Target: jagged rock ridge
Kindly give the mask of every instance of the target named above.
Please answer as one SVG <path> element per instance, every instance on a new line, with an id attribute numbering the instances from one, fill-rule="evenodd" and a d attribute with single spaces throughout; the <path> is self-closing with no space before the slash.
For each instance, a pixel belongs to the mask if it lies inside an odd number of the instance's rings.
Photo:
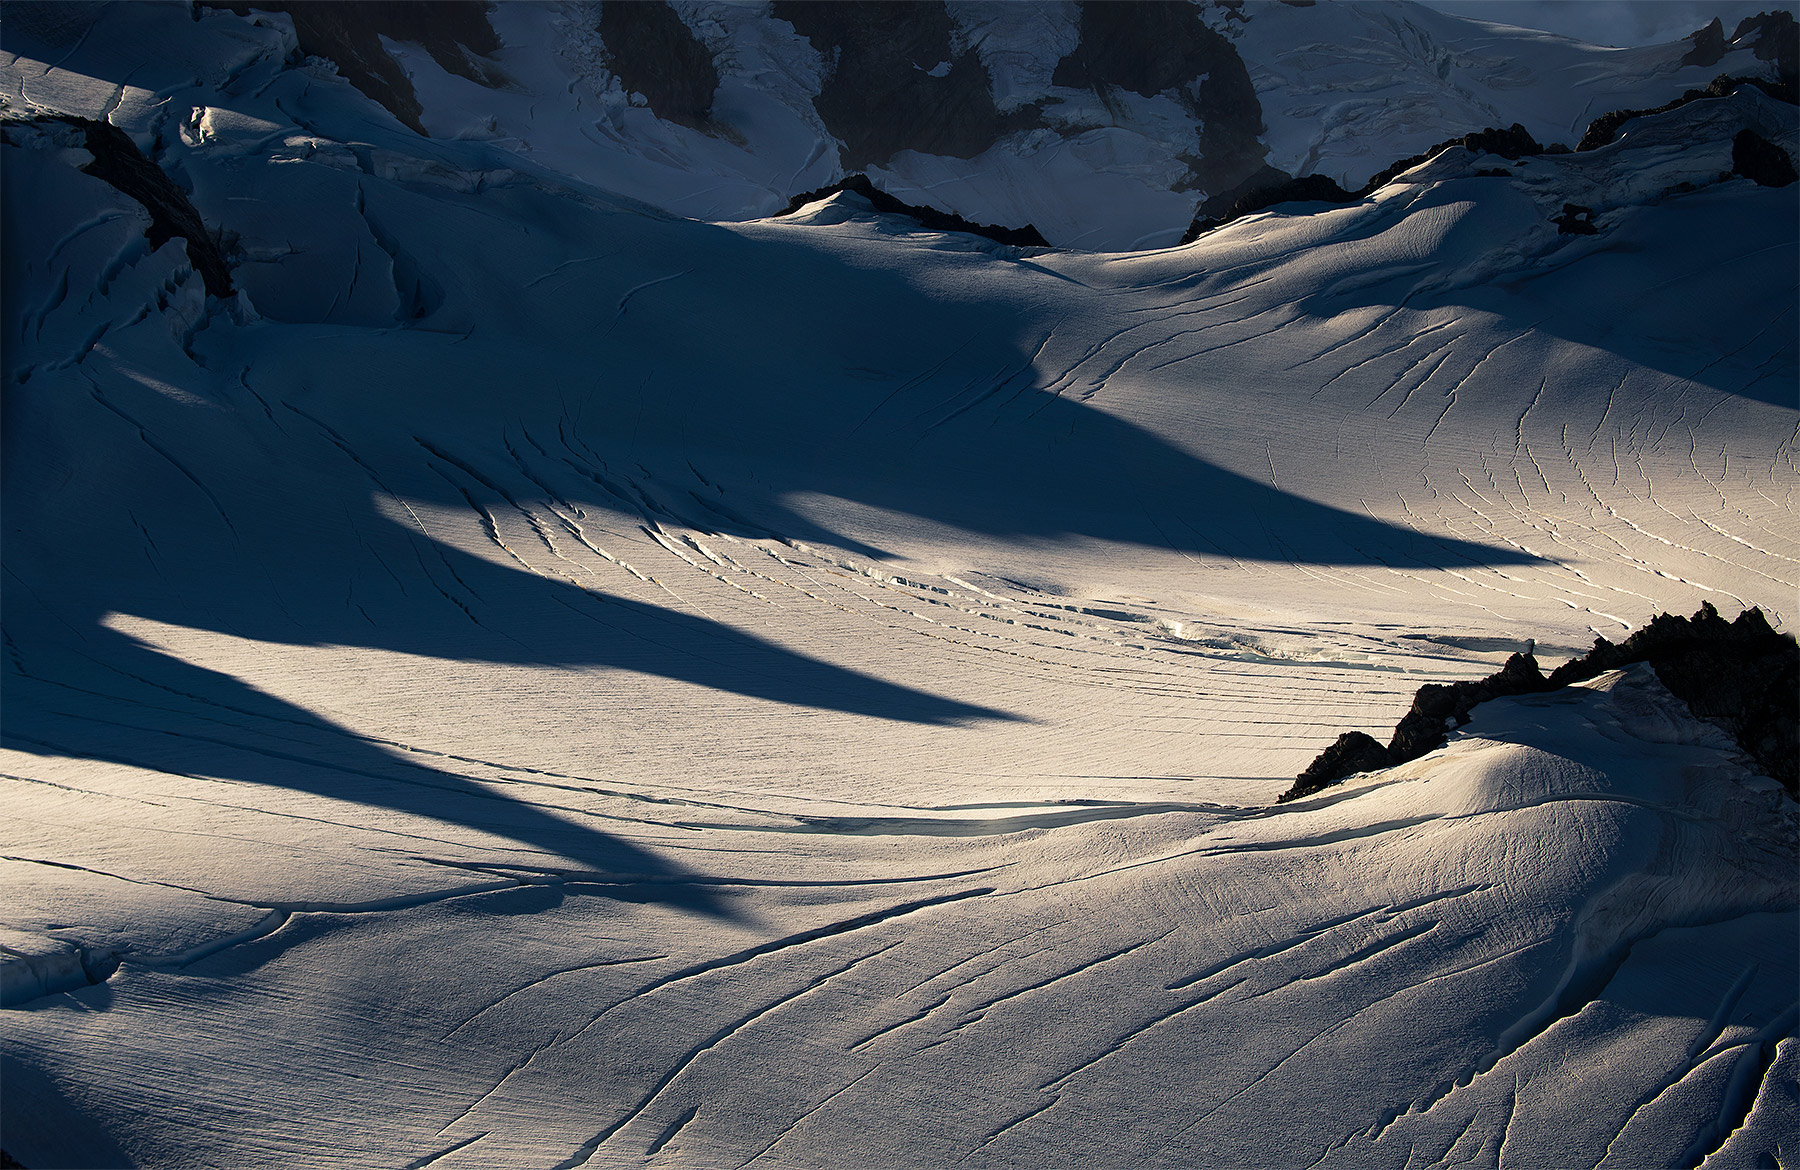
<path id="1" fill-rule="evenodd" d="M 1451 724 L 1467 725 L 1472 708 L 1491 699 L 1556 690 L 1635 663 L 1649 662 L 1668 691 L 1685 702 L 1696 716 L 1714 721 L 1728 732 L 1765 773 L 1781 782 L 1790 795 L 1800 795 L 1800 723 L 1793 700 L 1800 691 L 1800 648 L 1792 634 L 1776 634 L 1758 608 L 1746 610 L 1728 624 L 1708 602 L 1691 619 L 1663 613 L 1618 645 L 1598 636 L 1590 653 L 1561 665 L 1546 678 L 1530 652 L 1512 654 L 1502 670 L 1481 680 L 1422 686 L 1386 748 L 1362 732 L 1345 733 L 1314 760 L 1277 802 L 1287 802 L 1314 794 L 1355 773 L 1395 766 L 1420 757 L 1444 745 Z"/>
<path id="2" fill-rule="evenodd" d="M 1690 89 L 1676 99 L 1655 108 L 1610 111 L 1593 120 L 1574 149 L 1559 143 L 1541 144 L 1518 122 L 1506 129 L 1491 127 L 1443 141 L 1425 151 L 1391 163 L 1353 192 L 1328 176 L 1316 174 L 1290 179 L 1278 172 L 1262 186 L 1260 176 L 1246 183 L 1235 199 L 1222 208 L 1220 196 L 1203 203 L 1180 241 L 1188 244 L 1204 233 L 1232 221 L 1282 203 L 1315 202 L 1341 205 L 1364 199 L 1400 175 L 1455 147 L 1514 161 L 1532 156 L 1590 152 L 1612 143 L 1631 119 L 1669 112 L 1696 101 L 1725 97 L 1740 86 L 1748 85 L 1791 105 L 1796 101 L 1794 84 L 1746 76 L 1720 75 L 1703 90 Z M 1744 130 L 1734 140 L 1733 173 L 1766 186 L 1784 186 L 1796 180 L 1793 164 L 1785 150 L 1752 131 Z M 1588 209 L 1567 205 L 1556 221 L 1564 233 L 1589 234 L 1595 232 Z M 1502 178 L 1511 172 L 1494 168 L 1476 173 Z"/>
<path id="3" fill-rule="evenodd" d="M 1288 202 L 1318 202 L 1341 204 L 1363 199 L 1404 172 L 1422 164 L 1444 151 L 1458 147 L 1511 160 L 1547 153 L 1569 153 L 1569 148 L 1558 143 L 1545 148 L 1519 123 L 1505 129 L 1491 127 L 1442 141 L 1425 151 L 1389 164 L 1356 191 L 1347 190 L 1331 177 L 1319 173 L 1296 178 L 1283 178 L 1279 172 L 1264 186 L 1250 185 L 1221 210 L 1218 198 L 1204 203 L 1182 238 L 1183 243 L 1191 242 L 1208 230 L 1269 207 Z"/>
<path id="4" fill-rule="evenodd" d="M 981 236 L 1005 244 L 1027 247 L 1048 247 L 1047 242 L 1031 223 L 1015 228 L 974 223 L 960 216 L 927 206 L 909 204 L 876 187 L 865 174 L 854 173 L 826 187 L 795 196 L 781 215 L 791 215 L 806 205 L 842 192 L 850 192 L 866 199 L 880 212 L 909 216 L 930 230 L 962 232 Z"/>
<path id="5" fill-rule="evenodd" d="M 1658 107 L 1643 109 L 1625 109 L 1608 112 L 1593 120 L 1574 149 L 1580 153 L 1607 145 L 1615 139 L 1625 123 L 1632 119 L 1666 112 L 1699 100 L 1724 96 L 1740 85 L 1753 85 L 1772 97 L 1795 105 L 1797 98 L 1795 87 L 1791 82 L 1777 83 L 1755 77 L 1722 75 L 1714 80 L 1703 90 L 1688 89 L 1680 96 Z"/>

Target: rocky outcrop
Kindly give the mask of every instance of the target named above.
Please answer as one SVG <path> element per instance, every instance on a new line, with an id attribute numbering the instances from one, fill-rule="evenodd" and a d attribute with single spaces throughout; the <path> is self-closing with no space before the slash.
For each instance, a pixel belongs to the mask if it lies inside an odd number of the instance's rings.
<path id="1" fill-rule="evenodd" d="M 863 173 L 854 173 L 823 188 L 795 196 L 781 215 L 790 215 L 809 204 L 844 191 L 864 197 L 878 212 L 908 216 L 930 230 L 974 234 L 1005 244 L 1027 247 L 1048 247 L 1047 241 L 1030 223 L 1019 229 L 974 223 L 958 215 L 926 206 L 908 204 L 878 188 Z"/>
<path id="2" fill-rule="evenodd" d="M 1462 147 L 1472 152 L 1493 154 L 1511 161 L 1555 151 L 1538 143 L 1523 125 L 1516 123 L 1508 128 L 1488 128 L 1444 141 L 1419 154 L 1399 160 L 1378 172 L 1357 192 L 1357 197 L 1366 196 L 1405 172 L 1454 147 Z"/>
<path id="3" fill-rule="evenodd" d="M 1383 769 L 1392 766 L 1394 761 L 1388 749 L 1366 733 L 1355 731 L 1343 734 L 1327 748 L 1298 776 L 1294 785 L 1277 802 L 1284 802 L 1317 792 L 1351 775 Z"/>
<path id="4" fill-rule="evenodd" d="M 1694 101 L 1726 96 L 1742 85 L 1753 85 L 1776 99 L 1793 104 L 1796 100 L 1792 86 L 1754 77 L 1722 75 L 1713 80 L 1704 90 L 1689 89 L 1678 98 L 1654 108 L 1610 111 L 1591 121 L 1575 148 L 1578 153 L 1593 150 L 1611 144 L 1625 123 L 1634 118 L 1668 112 Z"/>
<path id="5" fill-rule="evenodd" d="M 1256 188 L 1245 184 L 1263 176 L 1285 181 L 1286 173 L 1266 167 L 1262 109 L 1247 68 L 1231 41 L 1202 22 L 1195 6 L 1185 0 L 1106 0 L 1081 4 L 1078 45 L 1055 66 L 1052 84 L 1093 91 L 1104 100 L 1113 89 L 1148 97 L 1171 95 L 1199 121 L 1197 158 L 1191 160 L 1189 177 L 1177 190 L 1205 185 L 1214 192 L 1229 192 L 1234 199 Z"/>
<path id="6" fill-rule="evenodd" d="M 1784 9 L 1750 16 L 1741 21 L 1733 33 L 1732 44 L 1749 46 L 1757 60 L 1773 62 L 1778 82 L 1792 94 L 1800 85 L 1800 23 L 1792 11 Z"/>
<path id="7" fill-rule="evenodd" d="M 1759 609 L 1746 610 L 1728 624 L 1708 602 L 1691 619 L 1662 613 L 1619 645 L 1598 637 L 1588 654 L 1564 664 L 1545 678 L 1530 653 L 1513 654 L 1501 671 L 1482 680 L 1422 686 L 1386 749 L 1362 733 L 1347 733 L 1317 757 L 1277 802 L 1287 802 L 1316 793 L 1355 773 L 1399 765 L 1443 746 L 1451 727 L 1468 723 L 1473 707 L 1489 699 L 1559 689 L 1635 663 L 1648 662 L 1666 688 L 1686 703 L 1695 716 L 1710 720 L 1729 733 L 1762 772 L 1780 782 L 1790 795 L 1800 795 L 1800 714 L 1795 709 L 1800 690 L 1800 647 L 1793 636 L 1775 633 Z"/>
<path id="8" fill-rule="evenodd" d="M 199 273 L 209 296 L 230 297 L 235 293 L 223 252 L 221 231 L 209 230 L 186 193 L 119 128 L 108 123 L 71 115 L 60 115 L 9 124 L 13 126 L 71 127 L 93 160 L 80 168 L 85 173 L 102 180 L 141 205 L 151 218 L 145 234 L 153 251 L 175 237 L 185 240 L 191 266 Z"/>
<path id="9" fill-rule="evenodd" d="M 1692 43 L 1692 47 L 1679 63 L 1683 66 L 1709 67 L 1717 64 L 1722 58 L 1726 50 L 1726 40 L 1721 19 L 1715 16 L 1710 23 L 1686 38 Z"/>
<path id="10" fill-rule="evenodd" d="M 1792 634 L 1776 634 L 1758 608 L 1745 611 L 1728 624 L 1708 602 L 1689 620 L 1663 613 L 1617 646 L 1600 637 L 1587 655 L 1558 668 L 1548 679 L 1552 687 L 1568 685 L 1635 662 L 1649 662 L 1665 686 L 1700 717 L 1714 721 L 1730 733 L 1766 774 L 1780 781 L 1792 795 L 1800 782 L 1800 651 Z"/>
<path id="11" fill-rule="evenodd" d="M 1205 232 L 1233 220 L 1284 202 L 1323 202 L 1341 204 L 1357 201 L 1383 186 L 1402 173 L 1425 162 L 1453 146 L 1495 155 L 1511 160 L 1547 152 L 1522 125 L 1516 123 L 1508 129 L 1490 128 L 1449 139 L 1419 154 L 1398 161 L 1380 171 L 1358 190 L 1350 192 L 1328 176 L 1316 174 L 1293 179 L 1272 168 L 1265 168 L 1266 181 L 1248 187 L 1222 208 L 1216 198 L 1202 204 L 1180 242 L 1190 243 Z"/>
<path id="12" fill-rule="evenodd" d="M 1258 176 L 1262 181 L 1246 185 L 1229 194 L 1233 196 L 1227 204 L 1221 207 L 1221 199 L 1216 197 L 1203 203 L 1181 238 L 1180 244 L 1191 243 L 1204 233 L 1231 221 L 1281 203 L 1298 202 L 1350 203 L 1361 197 L 1359 193 L 1349 192 L 1328 176 L 1317 174 L 1294 179 L 1273 168 L 1267 168 L 1269 174 Z"/>
<path id="13" fill-rule="evenodd" d="M 423 136 L 427 133 L 420 121 L 422 109 L 405 71 L 380 42 L 382 38 L 422 46 L 444 70 L 494 89 L 507 82 L 491 59 L 501 44 L 487 17 L 491 5 L 483 0 L 435 0 L 431 4 L 403 0 L 360 0 L 354 4 L 333 0 L 208 0 L 207 6 L 247 14 L 254 10 L 286 13 L 292 18 L 300 52 L 332 60 L 339 72 L 356 89 L 385 107 L 400 121 Z"/>
<path id="14" fill-rule="evenodd" d="M 1750 129 L 1745 129 L 1734 137 L 1732 155 L 1733 173 L 1766 187 L 1784 187 L 1799 180 L 1793 161 L 1783 149 Z"/>
<path id="15" fill-rule="evenodd" d="M 1588 235 L 1597 234 L 1598 229 L 1593 222 L 1593 210 L 1587 206 L 1570 203 L 1565 203 L 1560 214 L 1551 220 L 1558 226 L 1559 234 L 1573 234 Z"/>
<path id="16" fill-rule="evenodd" d="M 956 53 L 951 42 L 954 25 L 942 0 L 875 0 L 837 4 L 776 0 L 771 12 L 807 38 L 831 67 L 813 106 L 829 132 L 842 146 L 842 164 L 848 171 L 885 163 L 903 149 L 967 159 L 979 155 L 1007 134 L 1042 125 L 1036 106 L 1002 114 L 995 105 L 990 74 L 973 47 Z"/>
<path id="17" fill-rule="evenodd" d="M 1500 671 L 1483 679 L 1445 685 L 1427 684 L 1416 693 L 1412 707 L 1397 726 L 1387 750 L 1393 763 L 1397 764 L 1418 758 L 1443 745 L 1450 727 L 1466 725 L 1474 707 L 1491 699 L 1507 696 L 1534 693 L 1552 689 L 1531 653 L 1514 653 Z"/>
<path id="18" fill-rule="evenodd" d="M 601 5 L 598 30 L 606 50 L 607 62 L 626 90 L 642 95 L 652 113 L 661 119 L 695 129 L 711 129 L 711 111 L 720 80 L 712 53 L 702 44 L 666 0 L 607 0 Z"/>

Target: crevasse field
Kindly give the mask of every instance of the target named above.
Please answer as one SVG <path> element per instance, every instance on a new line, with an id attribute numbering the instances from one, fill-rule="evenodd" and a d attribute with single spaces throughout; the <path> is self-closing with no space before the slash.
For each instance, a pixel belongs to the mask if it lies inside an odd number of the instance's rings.
<path id="1" fill-rule="evenodd" d="M 686 221 L 484 143 L 418 137 L 319 65 L 287 65 L 281 23 L 145 8 L 53 53 L 16 38 L 3 56 L 7 115 L 74 113 L 152 135 L 206 220 L 239 234 L 235 299 L 208 298 L 181 239 L 150 248 L 140 205 L 79 168 L 91 157 L 52 124 L 7 126 L 5 193 L 3 910 L 4 1147 L 25 1166 L 1412 1166 L 1793 1167 L 1800 1155 L 1795 803 L 1640 667 L 1557 693 L 1489 704 L 1438 753 L 1279 808 L 1273 798 L 1342 730 L 1386 736 L 1421 683 L 1485 676 L 1530 639 L 1547 666 L 1667 611 L 1756 606 L 1791 631 L 1800 566 L 1794 191 L 1719 178 L 1744 127 L 1796 151 L 1793 112 L 1750 88 L 1641 120 L 1608 148 L 1509 163 L 1454 148 L 1355 204 L 1276 207 L 1167 250 L 1109 253 L 1015 248 L 929 231 L 842 194 L 778 220 Z M 1596 235 L 1558 234 L 1564 202 L 1595 209 Z"/>

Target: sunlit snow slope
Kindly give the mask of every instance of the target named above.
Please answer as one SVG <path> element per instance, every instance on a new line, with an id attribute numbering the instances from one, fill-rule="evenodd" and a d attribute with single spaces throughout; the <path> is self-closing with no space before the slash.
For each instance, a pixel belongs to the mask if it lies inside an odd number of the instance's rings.
<path id="1" fill-rule="evenodd" d="M 723 226 L 689 221 L 537 169 L 487 144 L 421 139 L 317 65 L 287 66 L 284 25 L 132 4 L 55 49 L 6 39 L 4 478 L 4 1148 L 25 1165 L 569 1167 L 584 1165 L 1793 1165 L 1799 1140 L 1794 803 L 1641 670 L 1486 708 L 1441 752 L 1277 811 L 1271 800 L 1341 730 L 1388 731 L 1421 683 L 1484 675 L 1530 638 L 1551 662 L 1666 610 L 1759 605 L 1784 630 L 1796 620 L 1795 192 L 1723 177 L 1744 128 L 1795 151 L 1794 111 L 1749 88 L 1638 122 L 1606 149 L 1512 163 L 1452 150 L 1357 204 L 1250 216 L 1180 248 L 1118 256 L 1025 250 L 917 231 L 841 195 L 790 218 Z M 152 155 L 228 242 L 235 296 L 208 298 L 180 238 L 152 250 L 138 203 L 80 169 L 92 156 L 55 112 L 103 115 Z M 1551 219 L 1570 201 L 1594 210 L 1595 235 L 1561 235 Z"/>

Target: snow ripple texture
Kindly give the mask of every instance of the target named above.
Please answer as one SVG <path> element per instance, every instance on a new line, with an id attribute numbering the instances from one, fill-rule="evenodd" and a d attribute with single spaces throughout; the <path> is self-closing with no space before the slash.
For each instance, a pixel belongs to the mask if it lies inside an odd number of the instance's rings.
<path id="1" fill-rule="evenodd" d="M 6 112 L 110 119 L 159 162 L 230 242 L 238 297 L 208 300 L 179 240 L 150 251 L 142 212 L 51 130 L 6 127 L 4 816 L 4 1145 L 24 1165 L 542 1167 L 630 1165 L 1761 1165 L 1792 1158 L 1799 1129 L 1794 804 L 1641 670 L 1486 707 L 1438 753 L 1276 810 L 1271 801 L 1339 731 L 1388 729 L 1421 683 L 1485 676 L 1530 637 L 1547 666 L 1665 610 L 1756 605 L 1791 630 L 1796 572 L 1794 196 L 1719 175 L 1734 126 L 1794 147 L 1791 117 L 1750 91 L 1646 119 L 1602 151 L 1507 165 L 1453 151 L 1351 206 L 1250 216 L 1183 248 L 1115 256 L 1011 249 L 880 217 L 843 195 L 787 219 L 720 226 L 675 218 L 482 143 L 413 136 L 317 62 L 291 64 L 284 20 L 126 4 L 85 35 L 8 33 Z M 1568 200 L 1594 208 L 1595 236 L 1560 236 L 1550 220 Z"/>

